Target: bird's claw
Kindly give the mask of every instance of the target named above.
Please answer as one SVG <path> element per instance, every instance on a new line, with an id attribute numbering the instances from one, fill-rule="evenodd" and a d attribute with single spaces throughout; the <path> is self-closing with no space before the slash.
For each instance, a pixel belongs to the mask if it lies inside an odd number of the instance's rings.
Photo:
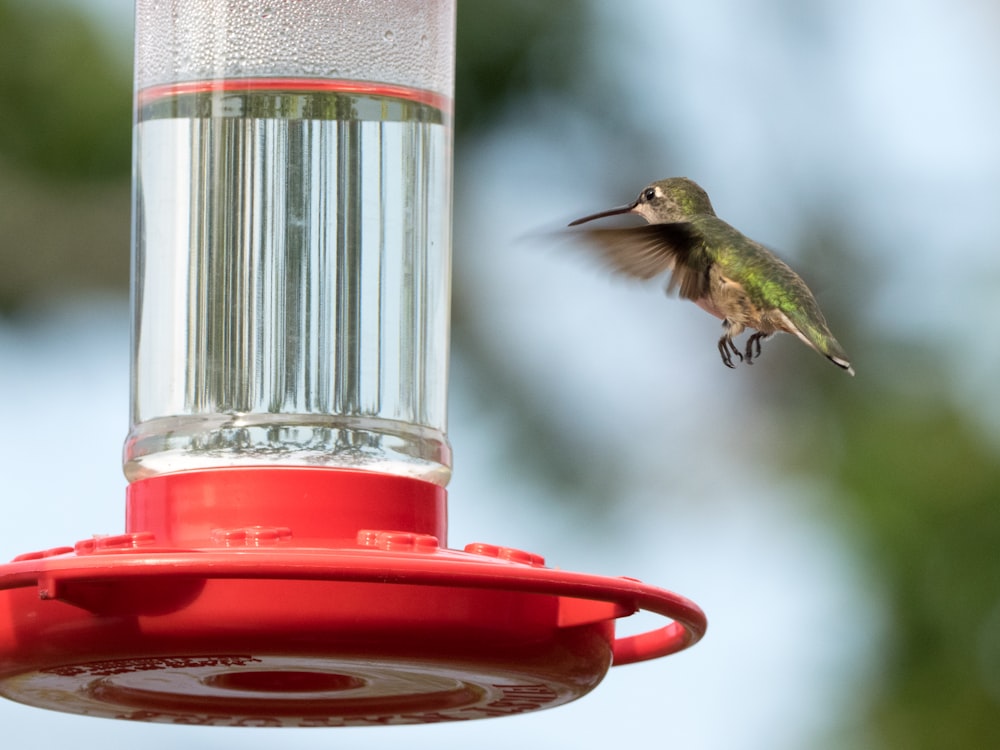
<path id="1" fill-rule="evenodd" d="M 744 357 L 730 337 L 728 335 L 720 338 L 718 344 L 718 348 L 724 365 L 731 369 L 735 369 L 736 366 L 732 359 L 732 355 L 735 355 L 739 361 L 743 361 Z"/>
<path id="2" fill-rule="evenodd" d="M 761 342 L 768 336 L 760 332 L 755 332 L 747 341 L 745 351 L 745 357 L 747 364 L 752 365 L 755 357 L 759 357 L 761 353 Z"/>
<path id="3" fill-rule="evenodd" d="M 752 365 L 755 359 L 761 355 L 761 342 L 770 335 L 759 332 L 756 332 L 748 338 L 744 351 L 740 351 L 730 336 L 726 335 L 719 339 L 718 348 L 724 365 L 733 370 L 736 366 L 733 360 L 734 354 L 738 361 Z"/>

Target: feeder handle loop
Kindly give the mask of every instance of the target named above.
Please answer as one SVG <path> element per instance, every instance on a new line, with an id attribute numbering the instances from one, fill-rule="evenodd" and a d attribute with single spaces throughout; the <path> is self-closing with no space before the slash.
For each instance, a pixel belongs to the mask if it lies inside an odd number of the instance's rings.
<path id="1" fill-rule="evenodd" d="M 636 601 L 636 608 L 656 613 L 674 621 L 660 628 L 614 640 L 613 647 L 613 666 L 620 666 L 663 657 L 685 649 L 697 642 L 705 633 L 707 622 L 703 612 L 696 604 L 670 592 L 640 584 L 644 590 L 642 596 Z"/>
<path id="2" fill-rule="evenodd" d="M 520 576 L 511 576 L 500 584 L 488 575 L 477 582 L 471 577 L 462 581 L 467 585 L 476 585 L 487 588 L 506 588 L 535 593 L 545 593 L 575 598 L 599 600 L 621 604 L 632 609 L 632 614 L 641 610 L 660 615 L 673 621 L 660 628 L 614 640 L 612 666 L 618 666 L 645 661 L 676 653 L 697 643 L 704 635 L 707 628 L 707 616 L 695 603 L 675 593 L 626 577 L 612 579 L 568 572 L 537 568 L 525 572 Z"/>

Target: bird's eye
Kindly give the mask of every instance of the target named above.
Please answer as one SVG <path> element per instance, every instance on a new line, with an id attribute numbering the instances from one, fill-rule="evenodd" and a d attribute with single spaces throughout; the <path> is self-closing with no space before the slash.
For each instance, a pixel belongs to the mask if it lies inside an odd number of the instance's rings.
<path id="1" fill-rule="evenodd" d="M 643 199 L 647 201 L 652 201 L 656 196 L 656 191 L 652 188 L 647 188 L 643 193 Z"/>

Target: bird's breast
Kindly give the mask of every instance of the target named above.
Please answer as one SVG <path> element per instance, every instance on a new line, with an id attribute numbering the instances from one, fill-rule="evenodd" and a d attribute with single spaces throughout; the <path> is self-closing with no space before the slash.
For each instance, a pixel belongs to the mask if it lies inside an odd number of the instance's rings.
<path id="1" fill-rule="evenodd" d="M 719 318 L 743 325 L 756 328 L 761 318 L 761 312 L 751 299 L 742 283 L 724 274 L 716 264 L 710 271 L 709 293 L 698 303 L 704 310 Z"/>
<path id="2" fill-rule="evenodd" d="M 712 296 L 706 296 L 694 301 L 695 304 L 705 311 L 714 316 L 721 319 L 725 319 L 727 316 L 713 301 Z"/>

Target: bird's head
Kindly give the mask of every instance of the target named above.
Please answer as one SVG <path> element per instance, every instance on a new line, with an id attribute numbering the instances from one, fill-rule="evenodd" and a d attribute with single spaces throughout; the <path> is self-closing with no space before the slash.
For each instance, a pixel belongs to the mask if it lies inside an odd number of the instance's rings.
<path id="1" fill-rule="evenodd" d="M 570 227 L 604 217 L 628 213 L 636 213 L 652 224 L 685 222 L 698 215 L 715 215 L 707 193 L 691 179 L 674 177 L 652 183 L 643 189 L 633 203 L 586 216 L 571 222 Z"/>

